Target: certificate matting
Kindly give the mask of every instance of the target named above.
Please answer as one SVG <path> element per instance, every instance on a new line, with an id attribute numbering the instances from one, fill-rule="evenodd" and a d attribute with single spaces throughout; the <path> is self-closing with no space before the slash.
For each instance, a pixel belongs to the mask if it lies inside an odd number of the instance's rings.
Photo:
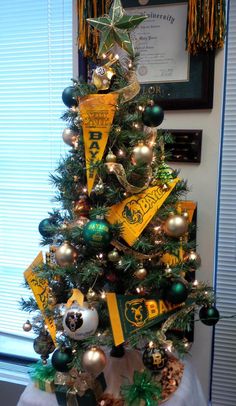
<path id="1" fill-rule="evenodd" d="M 172 4 L 134 8 L 128 8 L 128 14 L 133 15 L 146 15 L 149 17 L 136 28 L 132 37 L 135 50 L 139 55 L 139 60 L 137 68 L 137 75 L 140 83 L 151 83 L 188 81 L 189 77 L 189 57 L 188 53 L 185 49 L 186 26 L 182 23 L 187 20 L 187 2 L 180 4 Z"/>

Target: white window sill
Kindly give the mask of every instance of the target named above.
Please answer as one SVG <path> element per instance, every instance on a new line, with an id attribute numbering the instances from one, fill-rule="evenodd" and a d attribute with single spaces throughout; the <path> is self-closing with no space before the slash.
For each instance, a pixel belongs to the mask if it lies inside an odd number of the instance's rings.
<path id="1" fill-rule="evenodd" d="M 13 358 L 20 358 L 23 360 L 24 358 L 30 360 L 35 360 L 38 358 L 33 348 L 33 339 L 31 338 L 24 338 L 19 336 L 9 335 L 4 333 L 0 333 L 0 354 L 4 354 L 8 355 Z"/>
<path id="2" fill-rule="evenodd" d="M 30 364 L 38 359 L 37 355 L 33 349 L 33 339 L 19 337 L 1 333 L 0 336 L 0 381 L 3 381 L 23 385 L 27 385 L 30 380 L 27 371 Z M 26 362 L 26 364 L 24 365 L 21 364 Z"/>
<path id="3" fill-rule="evenodd" d="M 8 382 L 16 384 L 25 386 L 29 383 L 30 379 L 27 372 L 28 368 L 28 367 L 22 365 L 18 365 L 11 363 L 4 362 L 0 361 L 0 381 Z"/>

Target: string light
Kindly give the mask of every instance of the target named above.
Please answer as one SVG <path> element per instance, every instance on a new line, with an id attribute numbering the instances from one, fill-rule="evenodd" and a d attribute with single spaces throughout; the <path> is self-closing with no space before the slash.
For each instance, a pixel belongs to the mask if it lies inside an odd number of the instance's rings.
<path id="1" fill-rule="evenodd" d="M 106 292 L 105 291 L 101 291 L 100 296 L 102 300 L 105 300 L 106 298 Z"/>
<path id="2" fill-rule="evenodd" d="M 87 193 L 88 189 L 87 191 L 87 187 L 85 187 L 81 190 L 85 193 Z"/>
<path id="3" fill-rule="evenodd" d="M 160 240 L 156 240 L 153 242 L 157 245 L 161 244 L 162 241 Z"/>
<path id="4" fill-rule="evenodd" d="M 194 286 L 198 286 L 198 284 L 199 284 L 197 280 L 194 280 L 193 285 Z"/>
<path id="5" fill-rule="evenodd" d="M 161 226 L 159 225 L 154 227 L 154 231 L 157 233 L 161 231 Z"/>
<path id="6" fill-rule="evenodd" d="M 173 271 L 172 270 L 169 265 L 168 263 L 165 269 L 165 271 L 168 275 L 169 274 Z"/>
<path id="7" fill-rule="evenodd" d="M 166 349 L 168 352 L 172 352 L 172 343 L 169 343 L 166 348 Z"/>
<path id="8" fill-rule="evenodd" d="M 153 348 L 154 346 L 154 342 L 152 341 L 150 341 L 148 345 L 150 347 L 148 348 Z"/>
<path id="9" fill-rule="evenodd" d="M 124 154 L 124 152 L 121 148 L 118 152 L 119 157 L 120 156 L 123 156 Z"/>

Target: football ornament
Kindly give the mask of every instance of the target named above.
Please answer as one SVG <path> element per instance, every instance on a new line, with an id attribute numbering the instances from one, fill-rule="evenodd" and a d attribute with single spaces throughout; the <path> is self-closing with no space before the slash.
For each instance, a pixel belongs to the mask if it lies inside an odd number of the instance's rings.
<path id="1" fill-rule="evenodd" d="M 98 314 L 96 309 L 92 307 L 89 308 L 87 303 L 84 303 L 83 308 L 77 304 L 73 304 L 70 308 L 67 309 L 63 318 L 63 327 L 66 335 L 75 340 L 82 340 L 94 334 L 97 328 L 98 324 Z"/>

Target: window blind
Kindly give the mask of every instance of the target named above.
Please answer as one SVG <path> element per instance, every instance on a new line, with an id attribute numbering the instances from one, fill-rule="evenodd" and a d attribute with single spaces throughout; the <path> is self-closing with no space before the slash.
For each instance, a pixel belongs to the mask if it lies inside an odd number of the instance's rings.
<path id="1" fill-rule="evenodd" d="M 54 192 L 49 181 L 49 173 L 55 169 L 61 154 L 65 149 L 61 134 L 65 124 L 59 119 L 65 108 L 61 99 L 62 90 L 71 84 L 72 70 L 72 0 L 13 0 L 1 2 L 0 23 L 0 332 L 15 335 L 26 336 L 22 329 L 22 325 L 28 317 L 27 313 L 21 311 L 18 302 L 22 296 L 26 297 L 29 293 L 23 286 L 23 273 L 39 252 L 40 235 L 38 231 L 38 224 L 44 218 L 48 217 L 48 213 L 53 207 L 52 199 Z"/>
<path id="2" fill-rule="evenodd" d="M 228 31 L 228 43 L 225 96 L 224 126 L 222 147 L 221 162 L 218 230 L 217 249 L 218 253 L 217 258 L 217 281 L 216 288 L 217 306 L 219 309 L 222 317 L 229 317 L 236 314 L 236 202 L 236 90 L 236 67 L 235 63 L 236 57 L 236 2 L 233 0 L 230 3 Z M 212 380 L 212 406 L 232 406 L 236 404 L 236 318 L 226 318 L 221 320 L 216 326 L 215 330 L 213 367 Z"/>

